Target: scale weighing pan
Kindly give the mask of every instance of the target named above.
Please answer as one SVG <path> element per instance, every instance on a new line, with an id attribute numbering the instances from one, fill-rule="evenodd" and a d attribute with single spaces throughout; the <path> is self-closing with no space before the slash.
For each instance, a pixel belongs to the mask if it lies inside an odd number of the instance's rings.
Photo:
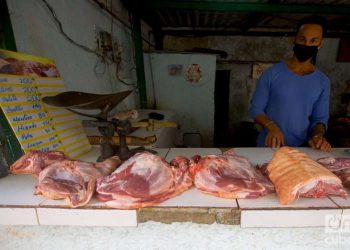
<path id="1" fill-rule="evenodd" d="M 51 96 L 43 97 L 42 101 L 47 104 L 53 106 L 64 108 L 76 114 L 98 119 L 99 120 L 107 120 L 108 114 L 109 112 L 133 91 L 126 91 L 118 93 L 110 94 L 96 94 L 81 92 L 73 91 L 69 91 L 58 94 L 55 96 Z M 90 110 L 94 110 L 99 109 L 100 113 L 92 115 L 93 114 L 87 114 L 73 110 L 75 109 Z"/>
<path id="2" fill-rule="evenodd" d="M 65 108 L 70 108 L 88 110 L 98 109 L 103 110 L 108 106 L 108 109 L 111 110 L 117 105 L 133 91 L 126 91 L 118 93 L 110 94 L 96 94 L 81 92 L 73 91 L 69 91 L 65 92 L 55 95 L 57 96 L 51 96 L 43 97 L 42 101 L 49 105 Z"/>

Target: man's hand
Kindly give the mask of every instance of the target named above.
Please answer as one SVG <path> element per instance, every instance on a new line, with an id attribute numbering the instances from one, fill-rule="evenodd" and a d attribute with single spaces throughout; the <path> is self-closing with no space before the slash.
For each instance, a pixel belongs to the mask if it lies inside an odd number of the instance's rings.
<path id="1" fill-rule="evenodd" d="M 284 136 L 282 132 L 278 126 L 274 123 L 272 122 L 266 126 L 266 128 L 268 131 L 267 135 L 265 139 L 265 145 L 269 147 L 276 148 L 284 145 Z"/>
<path id="2" fill-rule="evenodd" d="M 316 135 L 312 137 L 308 142 L 311 148 L 316 149 L 323 151 L 329 152 L 331 150 L 331 146 L 323 136 L 320 136 Z"/>

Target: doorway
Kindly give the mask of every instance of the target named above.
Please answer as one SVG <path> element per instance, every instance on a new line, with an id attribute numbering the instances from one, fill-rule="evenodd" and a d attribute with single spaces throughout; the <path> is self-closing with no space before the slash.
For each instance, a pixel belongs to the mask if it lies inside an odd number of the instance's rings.
<path id="1" fill-rule="evenodd" d="M 230 70 L 217 70 L 216 73 L 215 83 L 214 104 L 215 105 L 214 112 L 214 147 L 224 147 L 229 146 L 229 130 L 228 132 L 229 124 L 229 92 L 230 74 Z"/>

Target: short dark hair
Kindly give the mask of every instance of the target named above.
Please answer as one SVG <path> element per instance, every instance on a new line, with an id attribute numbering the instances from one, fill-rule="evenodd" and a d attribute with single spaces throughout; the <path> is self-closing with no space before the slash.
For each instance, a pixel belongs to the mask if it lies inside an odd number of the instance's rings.
<path id="1" fill-rule="evenodd" d="M 298 33 L 302 25 L 307 24 L 317 24 L 321 26 L 322 28 L 322 36 L 324 37 L 326 33 L 328 28 L 328 24 L 327 19 L 321 16 L 317 15 L 313 15 L 311 16 L 305 17 L 300 20 L 297 25 L 296 32 L 297 33 Z"/>

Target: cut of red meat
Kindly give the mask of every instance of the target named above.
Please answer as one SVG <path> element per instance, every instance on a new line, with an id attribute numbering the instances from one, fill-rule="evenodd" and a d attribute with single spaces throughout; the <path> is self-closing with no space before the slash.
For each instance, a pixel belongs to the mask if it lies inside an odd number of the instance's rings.
<path id="1" fill-rule="evenodd" d="M 40 172 L 36 192 L 37 194 L 41 194 L 50 199 L 65 199 L 66 203 L 71 207 L 80 207 L 85 205 L 88 203 L 95 191 L 96 181 L 99 178 L 109 174 L 121 163 L 119 157 L 115 156 L 107 159 L 103 162 L 96 163 L 92 163 L 80 161 L 68 160 L 58 161 L 53 163 Z"/>
<path id="2" fill-rule="evenodd" d="M 193 157 L 191 163 L 190 170 L 193 176 L 195 186 L 202 192 L 224 198 L 256 198 L 273 192 L 274 188 L 271 182 L 252 166 L 250 162 L 244 157 L 236 155 L 231 151 L 221 155 L 209 155 L 202 158 L 198 156 Z"/>
<path id="3" fill-rule="evenodd" d="M 338 157 L 340 158 L 330 157 L 324 157 L 326 158 L 321 158 L 316 161 L 318 162 L 339 177 L 342 181 L 342 183 L 345 187 L 350 188 L 350 158 Z"/>
<path id="4" fill-rule="evenodd" d="M 341 157 L 337 158 L 333 157 L 325 157 L 317 160 L 317 162 L 321 164 L 329 170 L 333 172 L 345 169 L 349 169 L 350 167 L 350 158 L 345 158 Z"/>
<path id="5" fill-rule="evenodd" d="M 14 174 L 31 174 L 37 177 L 42 170 L 49 165 L 54 162 L 68 159 L 70 158 L 63 153 L 64 152 L 56 151 L 30 151 L 21 157 L 15 162 L 10 166 L 10 172 Z"/>
<path id="6" fill-rule="evenodd" d="M 188 171 L 188 159 L 180 156 L 176 157 L 170 164 L 160 157 L 147 152 L 143 152 L 135 155 L 126 161 L 116 170 L 109 176 L 98 179 L 97 184 L 97 198 L 102 201 L 106 202 L 106 206 L 122 209 L 131 209 L 144 207 L 153 205 L 175 196 L 187 190 L 192 184 L 192 180 Z"/>

